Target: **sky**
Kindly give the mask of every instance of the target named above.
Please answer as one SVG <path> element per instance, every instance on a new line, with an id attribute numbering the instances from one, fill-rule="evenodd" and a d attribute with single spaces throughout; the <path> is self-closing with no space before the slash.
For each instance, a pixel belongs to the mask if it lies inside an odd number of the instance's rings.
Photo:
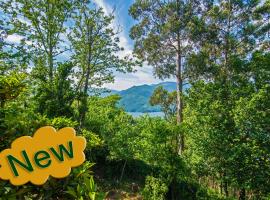
<path id="1" fill-rule="evenodd" d="M 117 27 L 120 26 L 122 31 L 119 35 L 120 41 L 120 46 L 124 47 L 124 51 L 123 54 L 131 54 L 133 49 L 133 44 L 134 42 L 130 39 L 129 35 L 129 31 L 132 26 L 136 23 L 128 13 L 128 10 L 134 1 L 135 0 L 94 0 L 97 6 L 103 8 L 104 12 L 107 14 L 111 13 L 114 9 L 115 19 L 113 26 Z M 158 79 L 153 76 L 153 68 L 145 63 L 142 67 L 136 67 L 136 72 L 132 73 L 125 74 L 121 73 L 115 73 L 115 83 L 106 84 L 105 87 L 111 89 L 117 90 L 121 90 L 129 88 L 136 85 L 151 84 L 155 84 L 163 81 Z M 174 81 L 168 79 L 167 81 Z"/>

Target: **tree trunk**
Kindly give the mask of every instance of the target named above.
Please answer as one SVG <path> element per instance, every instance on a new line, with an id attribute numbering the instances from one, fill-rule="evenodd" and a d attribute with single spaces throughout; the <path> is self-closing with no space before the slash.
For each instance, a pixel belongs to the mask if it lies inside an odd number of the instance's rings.
<path id="1" fill-rule="evenodd" d="M 84 124 L 85 118 L 86 113 L 88 109 L 87 105 L 88 91 L 89 86 L 90 70 L 91 66 L 92 52 L 92 27 L 88 27 L 90 26 L 86 27 L 88 28 L 87 34 L 88 52 L 87 62 L 86 75 L 84 87 L 83 93 L 83 97 L 81 107 L 82 107 L 81 111 L 80 124 L 80 128 L 82 128 Z"/>
<path id="2" fill-rule="evenodd" d="M 239 196 L 239 200 L 245 200 L 246 198 L 246 192 L 244 188 L 243 187 L 240 191 Z"/>
<path id="3" fill-rule="evenodd" d="M 119 183 L 121 183 L 124 173 L 124 171 L 126 166 L 127 160 L 125 160 L 121 173 L 120 180 L 119 178 Z"/>
<path id="4" fill-rule="evenodd" d="M 52 28 L 52 20 L 53 22 L 52 15 L 50 14 L 48 16 L 48 26 L 49 24 L 48 30 L 48 34 L 47 38 L 48 44 L 48 57 L 49 73 L 49 78 L 50 84 L 52 84 L 53 78 L 53 70 L 54 66 L 53 59 L 53 43 L 52 45 L 53 36 L 51 28 Z M 50 4 L 48 5 L 49 13 L 51 13 L 52 8 L 53 10 L 53 5 Z"/>
<path id="5" fill-rule="evenodd" d="M 183 120 L 183 116 L 182 112 L 183 108 L 183 104 L 181 96 L 182 92 L 182 86 L 181 69 L 181 58 L 178 54 L 177 63 L 176 77 L 177 87 L 177 125 L 179 125 L 181 124 Z M 184 148 L 184 136 L 182 132 L 178 137 L 178 153 L 180 156 L 183 152 Z"/>
<path id="6" fill-rule="evenodd" d="M 82 128 L 84 124 L 86 112 L 87 112 L 87 102 L 88 92 L 88 88 L 90 73 L 90 65 L 87 69 L 86 78 L 84 87 L 82 100 L 81 107 L 82 108 L 81 111 L 80 126 L 80 128 Z"/>
<path id="7" fill-rule="evenodd" d="M 222 181 L 223 189 L 224 192 L 226 197 L 230 196 L 229 195 L 228 184 L 226 172 L 226 170 L 221 177 L 222 177 Z"/>
<path id="8" fill-rule="evenodd" d="M 1 103 L 0 102 L 0 107 L 3 109 L 5 105 L 5 100 L 4 99 L 0 101 Z"/>
<path id="9" fill-rule="evenodd" d="M 183 88 L 182 74 L 181 70 L 182 62 L 181 55 L 180 51 L 177 52 L 176 69 L 176 74 L 177 92 L 177 125 L 179 125 L 182 123 L 183 119 L 183 104 L 181 96 Z M 184 136 L 182 132 L 178 137 L 178 153 L 180 156 L 183 152 L 184 148 Z M 179 47 L 180 49 L 180 44 Z"/>
<path id="10" fill-rule="evenodd" d="M 220 186 L 220 193 L 222 196 L 223 192 L 223 183 L 221 181 Z"/>
<path id="11" fill-rule="evenodd" d="M 183 88 L 182 71 L 182 61 L 181 42 L 180 33 L 178 30 L 177 37 L 177 45 L 176 70 L 176 74 L 177 92 L 177 125 L 179 125 L 182 123 L 183 119 L 183 103 L 181 97 L 182 92 Z M 180 156 L 183 152 L 184 148 L 184 137 L 183 133 L 180 133 L 178 136 L 178 153 Z M 180 4 L 179 0 L 177 0 L 177 12 L 179 20 L 180 20 Z"/>
<path id="12" fill-rule="evenodd" d="M 176 70 L 176 74 L 177 90 L 177 124 L 179 125 L 182 121 L 183 116 L 182 115 L 182 101 L 181 96 L 182 90 L 182 86 L 181 69 L 181 57 L 179 53 L 177 53 L 177 57 Z"/>
<path id="13" fill-rule="evenodd" d="M 229 196 L 228 185 L 227 181 L 224 181 L 224 188 L 225 196 L 228 197 Z"/>
<path id="14" fill-rule="evenodd" d="M 50 51 L 48 55 L 48 59 L 49 69 L 49 80 L 51 85 L 53 81 L 53 70 L 54 66 L 52 65 L 54 65 L 53 61 L 53 57 L 52 52 L 53 51 L 51 47 L 50 46 L 50 50 L 48 51 Z"/>

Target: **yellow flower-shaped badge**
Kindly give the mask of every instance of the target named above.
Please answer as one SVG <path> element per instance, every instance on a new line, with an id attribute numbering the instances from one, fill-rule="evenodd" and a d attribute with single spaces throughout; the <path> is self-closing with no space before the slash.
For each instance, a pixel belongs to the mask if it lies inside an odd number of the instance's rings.
<path id="1" fill-rule="evenodd" d="M 78 136 L 73 128 L 64 128 L 57 131 L 52 127 L 47 126 L 41 128 L 36 131 L 33 137 L 27 136 L 20 137 L 13 141 L 10 149 L 3 150 L 0 154 L 0 179 L 6 180 L 10 180 L 11 184 L 16 185 L 22 185 L 30 181 L 32 183 L 36 185 L 41 185 L 45 183 L 49 176 L 57 178 L 62 178 L 69 175 L 72 167 L 76 167 L 82 164 L 85 160 L 84 150 L 86 146 L 86 142 L 85 138 Z"/>

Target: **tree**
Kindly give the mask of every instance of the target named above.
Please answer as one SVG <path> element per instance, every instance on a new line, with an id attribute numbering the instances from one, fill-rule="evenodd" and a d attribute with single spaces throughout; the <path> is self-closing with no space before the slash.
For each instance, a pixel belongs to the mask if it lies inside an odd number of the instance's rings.
<path id="1" fill-rule="evenodd" d="M 236 160 L 235 164 L 238 169 L 232 172 L 233 182 L 234 180 L 239 188 L 247 188 L 253 190 L 255 194 L 254 195 L 256 199 L 260 199 L 263 195 L 267 195 L 269 192 L 269 180 L 270 176 L 269 159 L 270 153 L 269 148 L 270 140 L 268 136 L 269 132 L 270 116 L 270 97 L 269 93 L 270 87 L 268 83 L 257 92 L 252 94 L 248 97 L 242 98 L 237 101 L 233 114 L 234 119 L 236 126 L 240 133 L 240 138 L 236 141 L 237 143 L 233 149 L 233 155 L 230 155 Z M 239 199 L 245 199 L 245 190 L 242 189 Z M 240 165 L 242 170 L 239 170 Z"/>
<path id="2" fill-rule="evenodd" d="M 31 60 L 35 63 L 42 61 L 42 67 L 46 69 L 44 75 L 46 81 L 52 83 L 55 69 L 56 69 L 56 65 L 55 61 L 57 57 L 66 50 L 63 46 L 64 39 L 64 35 L 66 28 L 65 24 L 70 16 L 73 8 L 73 0 L 61 0 L 57 1 L 51 0 L 40 0 L 36 1 L 30 0 L 23 1 L 19 0 L 9 0 L 2 3 L 6 14 L 11 16 L 12 20 L 11 20 L 14 31 L 14 33 L 19 33 L 23 35 L 22 41 L 23 45 L 27 46 L 31 52 Z"/>
<path id="3" fill-rule="evenodd" d="M 269 176 L 268 161 L 264 156 L 269 157 L 270 153 L 265 146 L 269 142 L 265 135 L 268 129 L 269 107 L 268 101 L 269 95 L 269 70 L 267 67 L 269 64 L 269 54 L 264 54 L 260 52 L 255 52 L 249 61 L 238 63 L 238 67 L 247 69 L 246 75 L 240 74 L 234 74 L 233 78 L 225 84 L 219 81 L 211 82 L 206 82 L 200 81 L 195 83 L 188 93 L 186 97 L 185 121 L 184 122 L 186 130 L 188 133 L 187 143 L 189 147 L 187 154 L 193 170 L 200 176 L 212 177 L 220 184 L 221 190 L 228 196 L 231 190 L 230 187 L 239 190 L 239 199 L 246 199 L 247 194 L 253 193 L 255 199 L 259 199 L 269 192 L 267 189 Z"/>
<path id="4" fill-rule="evenodd" d="M 260 38 L 259 42 L 259 48 L 262 50 L 268 51 L 269 53 L 270 43 L 270 31 L 269 26 L 270 26 L 269 22 L 270 18 L 270 1 L 268 0 L 264 1 L 263 0 L 263 5 L 257 8 L 255 12 L 257 20 L 258 20 L 261 22 L 261 26 L 259 28 L 258 33 L 259 35 L 263 35 L 264 36 Z"/>
<path id="5" fill-rule="evenodd" d="M 186 130 L 188 133 L 187 143 L 189 147 L 187 154 L 191 153 L 190 160 L 191 166 L 196 172 L 196 174 L 203 174 L 203 176 L 211 176 L 216 180 L 220 180 L 222 183 L 222 188 L 225 194 L 228 195 L 228 181 L 230 180 L 228 177 L 228 169 L 230 165 L 230 158 L 232 153 L 231 144 L 235 135 L 234 136 L 235 129 L 234 129 L 232 117 L 230 113 L 233 105 L 232 100 L 230 103 L 224 104 L 222 100 L 224 93 L 228 88 L 224 89 L 222 84 L 214 83 L 205 83 L 202 81 L 193 85 L 193 86 L 189 91 L 186 99 L 185 120 Z"/>
<path id="6" fill-rule="evenodd" d="M 61 116 L 72 117 L 74 116 L 74 108 L 72 108 L 72 104 L 74 100 L 74 96 L 76 96 L 76 93 L 74 89 L 74 78 L 73 80 L 74 68 L 73 63 L 68 61 L 64 63 L 58 63 L 57 69 L 55 70 L 54 75 L 53 82 L 49 84 L 45 82 L 38 82 L 38 87 L 34 90 L 35 94 L 35 99 L 38 105 L 36 109 L 39 113 L 45 114 L 49 117 L 57 117 Z M 32 77 L 34 77 L 34 80 L 41 78 L 42 79 L 41 74 L 43 70 L 39 67 L 35 67 L 37 68 L 32 72 Z"/>
<path id="7" fill-rule="evenodd" d="M 154 74 L 161 79 L 167 78 L 172 76 L 176 78 L 177 86 L 177 124 L 180 124 L 183 120 L 183 102 L 181 96 L 183 88 L 183 83 L 184 79 L 183 72 L 185 70 L 184 65 L 184 57 L 190 53 L 194 47 L 193 43 L 191 39 L 193 34 L 194 27 L 199 22 L 198 18 L 202 8 L 203 8 L 201 1 L 194 0 L 190 1 L 175 0 L 171 1 L 159 1 L 161 0 L 147 1 L 137 0 L 130 8 L 129 12 L 134 19 L 138 21 L 138 23 L 132 27 L 130 34 L 131 38 L 135 40 L 134 52 L 139 58 L 148 62 L 148 64 L 154 66 Z M 184 150 L 184 136 L 182 133 L 179 139 L 179 154 Z"/>
<path id="8" fill-rule="evenodd" d="M 26 74 L 24 73 L 19 73 L 15 71 L 10 71 L 12 72 L 6 72 L 5 75 L 0 75 L 0 107 L 3 109 L 5 105 L 6 102 L 16 99 L 19 95 L 25 89 L 26 85 L 25 81 L 26 77 Z"/>
<path id="9" fill-rule="evenodd" d="M 265 20 L 264 14 L 267 4 L 262 4 L 262 1 L 247 1 L 243 0 L 239 1 L 233 0 L 220 0 L 208 5 L 209 9 L 203 14 L 202 19 L 203 21 L 202 28 L 199 27 L 201 35 L 201 38 L 197 41 L 198 47 L 197 51 L 192 53 L 187 60 L 188 65 L 187 74 L 191 80 L 195 80 L 202 79 L 214 81 L 222 81 L 224 82 L 232 80 L 233 76 L 238 73 L 244 73 L 246 68 L 240 68 L 241 64 L 238 63 L 249 58 L 251 53 L 260 46 L 260 41 L 265 41 L 267 38 L 267 32 L 269 29 L 267 20 Z"/>
<path id="10" fill-rule="evenodd" d="M 26 81 L 28 77 L 26 70 L 26 58 L 24 54 L 25 52 L 23 48 L 20 48 L 14 44 L 9 44 L 11 43 L 6 42 L 6 38 L 12 33 L 9 26 L 9 19 L 1 18 L 0 21 L 0 125 L 1 132 L 5 132 L 5 125 L 4 121 L 7 113 L 6 105 L 11 102 L 15 101 L 19 96 L 21 94 L 26 90 L 27 86 Z M 2 141 L 6 138 L 3 138 Z"/>
<path id="11" fill-rule="evenodd" d="M 163 111 L 165 115 L 165 119 L 169 120 L 173 118 L 175 116 L 176 112 L 176 93 L 175 91 L 171 92 L 166 91 L 162 86 L 158 86 L 154 91 L 151 97 L 150 98 L 150 105 L 154 106 L 155 105 L 160 105 L 161 107 L 162 113 Z"/>
<path id="12" fill-rule="evenodd" d="M 204 23 L 202 25 L 203 28 L 199 27 L 201 31 L 201 39 L 197 41 L 198 47 L 197 51 L 192 53 L 187 60 L 188 69 L 187 74 L 190 80 L 195 81 L 203 79 L 211 83 L 202 86 L 205 96 L 209 96 L 210 100 L 208 101 L 202 97 L 197 96 L 196 98 L 209 102 L 205 106 L 209 113 L 213 112 L 212 115 L 205 119 L 210 124 L 216 122 L 209 127 L 209 133 L 218 131 L 208 139 L 214 149 L 218 152 L 221 146 L 224 151 L 223 155 L 220 151 L 220 156 L 227 165 L 222 171 L 223 180 L 231 179 L 229 173 L 235 169 L 231 169 L 228 164 L 230 157 L 225 157 L 227 152 L 231 152 L 229 144 L 233 143 L 234 138 L 239 136 L 232 115 L 236 101 L 241 97 L 249 96 L 254 91 L 253 86 L 252 79 L 249 75 L 250 71 L 248 63 L 255 48 L 260 49 L 260 41 L 267 40 L 268 23 L 265 19 L 265 12 L 267 5 L 260 1 L 237 1 L 231 0 L 227 1 L 219 0 L 209 4 L 207 11 L 203 13 L 202 18 Z M 223 182 L 223 189 L 228 197 L 228 181 Z M 219 111 L 219 115 L 215 114 L 211 107 L 211 100 L 213 105 L 216 105 Z M 240 200 L 245 198 L 245 186 L 241 190 Z M 224 120 L 220 120 L 218 116 L 222 116 Z M 221 127 L 218 129 L 212 128 L 215 126 Z M 240 164 L 239 162 L 239 168 L 243 169 Z M 215 88 L 217 94 L 212 90 Z M 213 157 L 213 155 L 209 155 L 208 158 Z M 215 169 L 219 168 L 216 165 Z M 224 130 L 221 132 L 218 130 Z"/>
<path id="13" fill-rule="evenodd" d="M 20 59 L 19 57 L 23 56 L 23 52 L 19 53 L 20 52 L 15 52 L 13 48 L 13 45 L 8 44 L 5 40 L 9 34 L 9 29 L 5 27 L 5 23 L 8 23 L 1 20 L 0 21 L 0 107 L 3 109 L 7 101 L 10 101 L 16 98 L 22 91 L 25 87 L 25 82 L 26 76 L 25 67 L 21 61 L 20 63 Z"/>
<path id="14" fill-rule="evenodd" d="M 81 128 L 84 123 L 87 110 L 87 99 L 90 88 L 94 86 L 100 86 L 106 83 L 113 81 L 113 72 L 114 70 L 122 72 L 132 71 L 132 67 L 135 63 L 127 55 L 122 58 L 118 54 L 125 49 L 119 46 L 119 39 L 117 36 L 118 32 L 112 28 L 113 14 L 106 16 L 101 8 L 91 8 L 89 0 L 79 2 L 78 1 L 77 10 L 73 16 L 75 24 L 70 33 L 69 38 L 72 45 L 73 55 L 73 60 L 78 70 L 78 83 L 77 88 L 81 93 L 80 101 L 81 99 L 80 116 L 79 115 Z"/>
<path id="15" fill-rule="evenodd" d="M 60 56 L 67 50 L 66 39 L 66 32 L 67 22 L 70 17 L 73 10 L 75 1 L 71 0 L 61 0 L 57 1 L 51 0 L 40 0 L 36 1 L 30 0 L 23 1 L 19 0 L 9 0 L 2 3 L 5 14 L 11 18 L 9 26 L 10 28 L 10 32 L 21 36 L 21 40 L 17 46 L 24 48 L 30 62 L 28 63 L 34 66 L 31 69 L 31 81 L 35 82 L 36 86 L 33 90 L 35 98 L 39 100 L 35 105 L 37 110 L 43 114 L 46 114 L 50 116 L 58 116 L 62 114 L 61 107 L 64 103 L 62 97 L 59 99 L 59 95 L 64 96 L 63 90 L 58 92 L 57 87 L 60 71 L 63 70 L 63 66 L 70 66 L 70 64 L 61 64 L 64 60 Z M 50 100 L 56 96 L 58 96 L 54 101 Z M 63 78 L 70 76 L 70 74 L 66 74 Z M 71 71 L 70 69 L 65 72 Z M 58 105 L 57 109 L 54 108 Z"/>

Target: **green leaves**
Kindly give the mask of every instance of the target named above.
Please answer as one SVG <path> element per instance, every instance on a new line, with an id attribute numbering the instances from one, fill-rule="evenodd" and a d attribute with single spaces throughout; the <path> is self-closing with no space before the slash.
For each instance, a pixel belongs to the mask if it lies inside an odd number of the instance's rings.
<path id="1" fill-rule="evenodd" d="M 199 50 L 192 54 L 188 59 L 188 74 L 189 78 L 197 80 L 201 78 L 209 79 L 213 80 L 230 78 L 233 74 L 233 68 L 239 67 L 233 63 L 236 58 L 241 59 L 249 59 L 249 53 L 253 52 L 254 48 L 261 48 L 259 40 L 263 41 L 267 43 L 267 33 L 259 31 L 261 26 L 267 26 L 266 20 L 262 18 L 255 20 L 253 16 L 257 15 L 255 10 L 264 6 L 260 1 L 226 1 L 220 0 L 203 12 L 202 18 L 203 22 L 199 25 L 201 32 L 198 42 Z"/>
<path id="2" fill-rule="evenodd" d="M 105 196 L 97 191 L 97 187 L 94 181 L 93 175 L 91 173 L 90 168 L 95 164 L 88 162 L 87 161 L 84 165 L 77 169 L 75 169 L 73 170 L 74 180 L 72 181 L 78 181 L 78 183 L 77 185 L 72 187 L 68 186 L 68 190 L 64 192 L 70 195 L 74 198 L 78 200 L 85 200 L 83 199 L 92 200 L 98 200 L 104 198 Z"/>
<path id="3" fill-rule="evenodd" d="M 176 92 L 169 92 L 166 90 L 161 86 L 157 87 L 150 98 L 150 101 L 149 101 L 152 106 L 156 105 L 160 105 L 162 110 L 162 112 L 164 112 L 166 120 L 170 120 L 175 116 L 176 112 Z"/>
<path id="4" fill-rule="evenodd" d="M 236 82 L 226 84 L 217 82 L 209 83 L 198 82 L 190 89 L 186 98 L 186 103 L 184 126 L 187 133 L 187 144 L 190 148 L 186 151 L 190 163 L 192 167 L 196 172 L 205 176 L 216 176 L 216 179 L 233 187 L 237 187 L 252 191 L 260 188 L 260 192 L 267 194 L 268 190 L 267 180 L 269 176 L 269 164 L 268 166 L 270 152 L 268 147 L 269 139 L 268 135 L 269 123 L 269 85 L 267 84 L 255 92 L 250 88 L 255 87 L 255 82 L 248 82 L 244 85 L 241 78 L 238 87 L 235 87 Z"/>
<path id="5" fill-rule="evenodd" d="M 133 26 L 130 32 L 131 38 L 135 40 L 134 54 L 139 58 L 148 62 L 148 64 L 154 66 L 154 73 L 157 77 L 162 78 L 174 77 L 176 73 L 176 67 L 177 53 L 181 52 L 181 56 L 185 56 L 192 51 L 192 42 L 194 41 L 189 40 L 192 34 L 193 30 L 192 26 L 198 23 L 198 18 L 194 17 L 200 12 L 201 6 L 198 1 L 192 1 L 188 2 L 182 1 L 161 1 L 157 0 L 153 1 L 137 1 L 131 6 L 129 11 L 132 17 L 139 22 Z"/>
<path id="6" fill-rule="evenodd" d="M 167 184 L 162 181 L 164 180 L 161 179 L 149 176 L 146 177 L 146 182 L 145 187 L 143 192 L 144 198 L 151 200 L 163 200 L 165 197 L 166 192 L 167 194 L 168 189 Z"/>
<path id="7" fill-rule="evenodd" d="M 21 73 L 14 71 L 9 74 L 5 75 L 0 75 L 0 97 L 1 107 L 4 108 L 4 104 L 8 101 L 10 101 L 18 97 L 25 89 L 26 85 L 25 81 L 26 77 L 26 75 L 25 73 Z"/>

